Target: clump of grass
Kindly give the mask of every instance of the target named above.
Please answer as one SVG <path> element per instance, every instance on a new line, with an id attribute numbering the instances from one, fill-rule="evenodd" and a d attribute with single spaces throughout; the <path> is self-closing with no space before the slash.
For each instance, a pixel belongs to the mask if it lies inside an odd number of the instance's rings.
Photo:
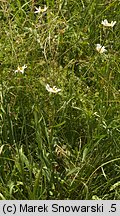
<path id="1" fill-rule="evenodd" d="M 54 1 L 38 1 L 18 0 L 15 2 L 9 1 L 3 1 L 1 4 L 0 17 L 2 26 L 0 43 L 1 53 L 1 81 L 0 85 L 1 103 L 0 113 L 1 117 L 0 169 L 0 199 L 92 199 L 120 199 L 119 181 L 120 177 L 119 171 L 120 167 L 120 129 L 120 114 L 119 105 L 120 101 L 119 92 L 120 81 L 119 54 L 119 9 L 120 3 L 117 1 L 112 2 L 106 1 Z M 101 23 L 105 19 L 117 22 L 113 28 L 104 27 Z M 106 52 L 95 49 L 97 44 L 105 46 Z M 33 13 L 40 5 L 43 10 L 45 4 L 47 9 L 38 13 Z M 47 83 L 50 87 L 49 92 L 46 87 Z M 55 89 L 59 89 L 58 93 Z"/>

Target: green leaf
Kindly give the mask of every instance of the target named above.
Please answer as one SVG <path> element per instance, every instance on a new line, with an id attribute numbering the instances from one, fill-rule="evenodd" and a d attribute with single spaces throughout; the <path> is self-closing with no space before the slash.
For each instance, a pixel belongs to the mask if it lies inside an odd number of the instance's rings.
<path id="1" fill-rule="evenodd" d="M 86 146 L 83 152 L 82 162 L 84 162 L 88 153 L 88 148 Z"/>
<path id="2" fill-rule="evenodd" d="M 110 187 L 110 191 L 117 189 L 115 188 L 119 186 L 120 186 L 120 181 L 117 182 L 113 185 Z"/>

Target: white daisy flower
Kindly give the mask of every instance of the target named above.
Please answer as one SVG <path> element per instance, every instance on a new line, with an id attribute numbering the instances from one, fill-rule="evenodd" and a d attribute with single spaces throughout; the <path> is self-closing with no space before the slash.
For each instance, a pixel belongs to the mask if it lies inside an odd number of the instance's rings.
<path id="1" fill-rule="evenodd" d="M 116 21 L 111 21 L 111 23 L 108 22 L 106 18 L 105 20 L 100 23 L 105 27 L 114 27 L 114 26 L 116 23 Z"/>
<path id="2" fill-rule="evenodd" d="M 102 46 L 99 44 L 96 45 L 96 50 L 101 54 L 107 51 L 104 46 Z"/>
<path id="3" fill-rule="evenodd" d="M 43 9 L 39 6 L 38 8 L 36 7 L 35 6 L 36 10 L 34 13 L 43 13 L 47 11 L 48 8 L 45 4 Z"/>
<path id="4" fill-rule="evenodd" d="M 19 66 L 18 65 L 17 70 L 15 70 L 15 73 L 18 73 L 19 72 L 23 74 L 26 67 L 27 69 L 27 66 L 25 65 L 21 67 Z"/>
<path id="5" fill-rule="evenodd" d="M 48 83 L 46 86 L 46 90 L 49 92 L 53 93 L 57 93 L 61 91 L 61 89 L 57 89 L 56 86 L 53 86 L 53 88 L 50 87 Z"/>

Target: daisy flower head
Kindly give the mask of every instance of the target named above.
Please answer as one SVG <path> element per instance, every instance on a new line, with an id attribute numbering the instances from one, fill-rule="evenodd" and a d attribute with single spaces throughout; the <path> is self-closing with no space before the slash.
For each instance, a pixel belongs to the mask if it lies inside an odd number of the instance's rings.
<path id="1" fill-rule="evenodd" d="M 111 23 L 108 22 L 107 19 L 104 20 L 100 23 L 105 27 L 114 27 L 114 26 L 116 23 L 116 21 L 111 21 Z"/>
<path id="2" fill-rule="evenodd" d="M 99 44 L 96 45 L 96 50 L 101 54 L 107 51 L 104 46 L 102 46 Z"/>
<path id="3" fill-rule="evenodd" d="M 15 70 L 15 73 L 19 73 L 19 72 L 23 74 L 26 67 L 27 69 L 27 66 L 25 65 L 21 67 L 19 66 L 18 65 L 17 70 Z"/>
<path id="4" fill-rule="evenodd" d="M 57 86 L 53 86 L 53 88 L 49 86 L 51 85 L 47 84 L 46 86 L 46 90 L 51 93 L 57 93 L 61 91 L 62 90 L 55 87 Z"/>
<path id="5" fill-rule="evenodd" d="M 43 13 L 45 13 L 47 10 L 48 8 L 45 4 L 43 9 L 39 6 L 38 8 L 36 7 L 35 6 L 36 10 L 34 13 L 40 13 L 38 14 Z"/>

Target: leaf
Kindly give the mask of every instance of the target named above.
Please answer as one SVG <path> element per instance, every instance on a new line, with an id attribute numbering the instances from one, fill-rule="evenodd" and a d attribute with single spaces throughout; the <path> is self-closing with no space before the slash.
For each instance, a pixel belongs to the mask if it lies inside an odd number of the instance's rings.
<path id="1" fill-rule="evenodd" d="M 92 198 L 92 200 L 101 200 L 97 195 L 93 195 Z"/>
<path id="2" fill-rule="evenodd" d="M 67 173 L 67 176 L 69 176 L 74 173 L 78 172 L 80 169 L 80 167 L 76 167 L 74 168 Z"/>
<path id="3" fill-rule="evenodd" d="M 35 181 L 33 191 L 34 198 L 35 198 L 37 191 L 39 187 L 40 174 L 41 172 L 39 169 L 38 172 L 35 177 Z"/>
<path id="4" fill-rule="evenodd" d="M 51 127 L 57 128 L 55 127 L 59 127 L 65 124 L 67 122 L 65 121 L 62 122 L 54 126 Z"/>
<path id="5" fill-rule="evenodd" d="M 117 189 L 115 188 L 119 186 L 120 186 L 120 181 L 117 182 L 113 185 L 110 187 L 110 191 Z"/>
<path id="6" fill-rule="evenodd" d="M 0 155 L 1 155 L 4 145 L 3 145 L 1 146 L 0 147 Z"/>
<path id="7" fill-rule="evenodd" d="M 6 200 L 4 196 L 0 193 L 0 196 L 1 200 Z"/>
<path id="8" fill-rule="evenodd" d="M 88 152 L 88 148 L 86 146 L 83 152 L 82 162 L 84 162 Z"/>

